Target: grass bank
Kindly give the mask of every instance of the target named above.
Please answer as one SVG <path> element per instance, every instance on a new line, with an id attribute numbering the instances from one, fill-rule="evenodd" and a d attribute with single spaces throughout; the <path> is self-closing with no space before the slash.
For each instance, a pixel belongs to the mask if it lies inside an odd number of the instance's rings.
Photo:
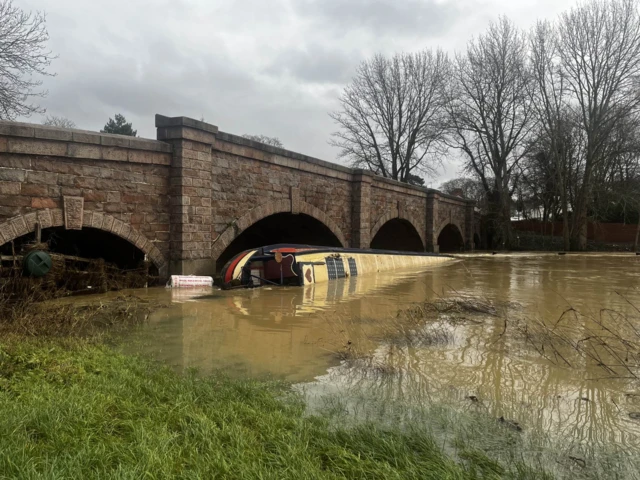
<path id="1" fill-rule="evenodd" d="M 0 478 L 275 478 L 419 478 L 423 479 L 504 478 L 541 478 L 545 477 L 517 466 L 510 471 L 477 452 L 460 451 L 455 460 L 442 452 L 429 435 L 421 432 L 363 425 L 347 428 L 335 428 L 327 418 L 308 416 L 302 403 L 285 385 L 269 382 L 231 380 L 222 376 L 201 378 L 193 374 L 181 375 L 146 359 L 123 355 L 96 341 L 66 338 L 48 339 L 9 335 L 3 339 L 0 349 L 0 433 Z"/>

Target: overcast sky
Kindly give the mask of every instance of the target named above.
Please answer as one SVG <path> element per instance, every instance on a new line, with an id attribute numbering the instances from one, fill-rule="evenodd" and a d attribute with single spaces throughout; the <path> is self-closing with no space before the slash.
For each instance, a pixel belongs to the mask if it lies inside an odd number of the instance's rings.
<path id="1" fill-rule="evenodd" d="M 571 0 L 109 0 L 14 0 L 15 4 L 27 10 L 46 11 L 51 49 L 58 56 L 51 68 L 58 75 L 44 80 L 49 94 L 42 102 L 49 114 L 65 116 L 84 129 L 99 130 L 114 113 L 123 113 L 142 137 L 155 138 L 154 113 L 202 118 L 229 133 L 277 136 L 288 149 L 335 162 L 337 151 L 326 143 L 335 128 L 327 113 L 338 109 L 338 96 L 360 61 L 378 52 L 389 54 L 440 46 L 450 53 L 462 49 L 472 35 L 480 33 L 501 13 L 528 29 L 538 17 L 552 18 L 575 3 Z M 433 187 L 456 175 L 458 167 L 449 165 L 439 178 L 426 180 Z M 40 122 L 35 116 L 27 121 Z"/>

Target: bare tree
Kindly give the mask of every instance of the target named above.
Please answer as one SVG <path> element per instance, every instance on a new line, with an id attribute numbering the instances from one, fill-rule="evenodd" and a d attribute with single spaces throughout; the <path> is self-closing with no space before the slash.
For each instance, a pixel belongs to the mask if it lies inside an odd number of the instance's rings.
<path id="1" fill-rule="evenodd" d="M 66 117 L 50 115 L 47 115 L 45 119 L 42 123 L 43 125 L 61 128 L 67 128 L 71 129 L 76 127 L 76 123 Z"/>
<path id="2" fill-rule="evenodd" d="M 531 85 L 532 104 L 537 120 L 539 130 L 535 140 L 534 154 L 529 158 L 533 161 L 527 162 L 529 169 L 524 175 L 531 190 L 537 190 L 546 215 L 548 207 L 555 208 L 554 202 L 558 201 L 563 220 L 563 228 L 564 250 L 570 250 L 569 203 L 569 182 L 572 178 L 570 169 L 572 148 L 572 120 L 566 106 L 568 99 L 567 83 L 562 74 L 560 57 L 558 47 L 558 36 L 555 28 L 549 21 L 542 21 L 537 23 L 530 36 L 530 51 L 532 80 Z M 543 182 L 536 182 L 535 178 L 541 178 L 542 173 Z M 544 214 L 542 220 L 548 220 Z"/>
<path id="3" fill-rule="evenodd" d="M 607 146 L 611 144 L 608 140 L 620 122 L 636 111 L 640 105 L 640 92 L 637 87 L 640 76 L 640 14 L 636 0 L 591 0 L 572 9 L 561 15 L 558 24 L 558 51 L 561 62 L 562 73 L 572 97 L 569 104 L 575 111 L 585 137 L 584 164 L 581 180 L 576 191 L 574 210 L 574 227 L 571 240 L 572 248 L 582 250 L 586 249 L 588 212 L 592 197 L 596 173 L 610 157 Z"/>
<path id="4" fill-rule="evenodd" d="M 455 64 L 455 80 L 449 93 L 449 107 L 451 131 L 449 140 L 451 145 L 464 153 L 468 170 L 482 182 L 489 203 L 488 224 L 493 244 L 508 247 L 511 243 L 511 199 L 517 180 L 517 165 L 525 153 L 527 136 L 532 126 L 531 100 L 528 94 L 530 76 L 527 70 L 527 43 L 524 35 L 506 17 L 501 17 L 498 22 L 490 25 L 486 33 L 469 42 L 465 53 L 457 56 Z"/>
<path id="5" fill-rule="evenodd" d="M 13 5 L 12 0 L 0 0 L 0 119 L 14 119 L 19 116 L 27 116 L 35 112 L 45 111 L 32 102 L 33 97 L 43 97 L 47 92 L 37 90 L 43 82 L 33 78 L 39 75 L 48 75 L 47 68 L 54 57 L 46 48 L 46 44 L 49 38 L 44 14 L 37 12 L 26 12 Z"/>
<path id="6" fill-rule="evenodd" d="M 271 137 L 264 135 L 258 135 L 244 134 L 243 137 L 253 141 L 280 148 L 284 148 L 282 142 L 276 137 Z"/>
<path id="7" fill-rule="evenodd" d="M 444 142 L 446 107 L 444 88 L 449 76 L 449 61 L 442 51 L 425 50 L 417 53 L 395 55 L 392 59 L 377 55 L 361 64 L 351 84 L 346 87 L 340 99 L 342 109 L 330 115 L 339 127 L 330 143 L 340 148 L 340 157 L 349 160 L 353 166 L 365 168 L 385 177 L 407 182 L 413 178 L 416 172 L 432 173 L 445 148 Z"/>

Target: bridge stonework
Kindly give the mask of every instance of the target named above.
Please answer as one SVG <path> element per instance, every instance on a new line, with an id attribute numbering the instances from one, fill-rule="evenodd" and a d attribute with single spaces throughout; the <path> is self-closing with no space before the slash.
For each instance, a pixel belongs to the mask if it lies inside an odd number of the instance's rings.
<path id="1" fill-rule="evenodd" d="M 387 222 L 398 219 L 414 228 L 425 251 L 438 251 L 438 237 L 446 225 L 453 225 L 459 230 L 465 249 L 472 249 L 476 226 L 472 201 L 380 177 L 366 171 L 352 169 L 222 132 L 215 126 L 185 117 L 167 117 L 156 115 L 157 140 L 152 140 L 11 122 L 0 122 L 0 246 L 34 231 L 36 227 L 93 228 L 120 236 L 138 247 L 158 268 L 161 274 L 213 274 L 220 255 L 249 227 L 275 214 L 305 215 L 324 225 L 343 247 L 369 248 L 376 235 Z"/>

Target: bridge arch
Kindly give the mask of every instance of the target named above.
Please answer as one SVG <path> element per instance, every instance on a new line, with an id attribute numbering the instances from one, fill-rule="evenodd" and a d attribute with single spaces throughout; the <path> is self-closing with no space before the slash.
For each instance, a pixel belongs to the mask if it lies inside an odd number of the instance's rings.
<path id="1" fill-rule="evenodd" d="M 399 215 L 395 213 L 387 213 L 380 218 L 371 230 L 370 237 L 371 241 L 370 248 L 377 248 L 376 235 L 380 241 L 380 235 L 384 235 L 386 229 L 395 228 L 405 229 L 405 233 L 415 237 L 407 243 L 408 248 L 399 248 L 403 250 L 425 251 L 425 233 L 422 228 L 419 228 L 419 223 L 416 218 L 411 215 Z M 378 248 L 393 249 L 400 249 L 394 248 L 385 242 L 381 242 Z"/>
<path id="2" fill-rule="evenodd" d="M 447 222 L 439 228 L 437 236 L 437 243 L 440 252 L 457 252 L 464 250 L 465 244 L 463 231 L 457 223 L 453 222 Z"/>
<path id="3" fill-rule="evenodd" d="M 83 217 L 82 228 L 88 228 L 103 231 L 118 236 L 137 248 L 146 255 L 158 269 L 159 274 L 162 278 L 168 274 L 168 263 L 166 258 L 154 244 L 143 234 L 128 224 L 110 215 L 99 212 L 92 212 L 84 211 Z M 42 230 L 65 226 L 63 209 L 56 208 L 52 209 L 44 209 L 17 216 L 0 223 L 0 247 L 20 237 L 34 232 L 36 223 L 40 223 Z"/>
<path id="4" fill-rule="evenodd" d="M 212 250 L 212 258 L 216 260 L 221 268 L 220 263 L 227 260 L 226 250 L 249 229 L 264 220 L 271 218 L 275 219 L 279 216 L 291 215 L 293 219 L 297 215 L 309 224 L 320 229 L 324 228 L 333 238 L 333 246 L 346 246 L 347 242 L 339 226 L 325 213 L 316 207 L 301 200 L 295 202 L 295 212 L 292 208 L 292 203 L 290 199 L 282 199 L 268 202 L 252 209 L 227 227 L 214 243 Z"/>

